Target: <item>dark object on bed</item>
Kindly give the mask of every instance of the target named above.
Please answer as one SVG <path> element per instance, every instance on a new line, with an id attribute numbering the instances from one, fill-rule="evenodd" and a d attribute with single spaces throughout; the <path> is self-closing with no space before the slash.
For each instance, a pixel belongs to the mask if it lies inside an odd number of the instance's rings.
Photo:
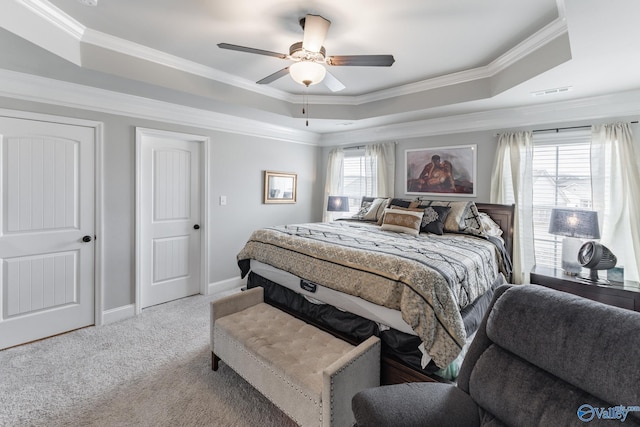
<path id="1" fill-rule="evenodd" d="M 640 334 L 640 314 L 535 285 L 503 286 L 496 290 L 490 311 L 486 315 L 464 361 L 457 384 L 414 383 L 372 388 L 356 394 L 351 402 L 357 426 L 402 426 L 559 425 L 611 425 L 616 420 L 627 425 L 640 425 L 640 413 L 636 409 L 627 412 L 628 406 L 640 403 Z"/>

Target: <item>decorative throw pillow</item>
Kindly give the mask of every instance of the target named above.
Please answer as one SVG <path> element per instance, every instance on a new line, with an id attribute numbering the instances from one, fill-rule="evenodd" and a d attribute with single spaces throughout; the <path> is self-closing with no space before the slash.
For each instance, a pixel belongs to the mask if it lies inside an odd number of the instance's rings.
<path id="1" fill-rule="evenodd" d="M 364 220 L 365 215 L 366 215 L 370 208 L 371 208 L 372 202 L 367 201 L 363 201 L 361 205 L 359 212 L 355 214 L 351 217 L 354 219 Z"/>
<path id="2" fill-rule="evenodd" d="M 423 209 L 424 213 L 421 224 L 420 231 L 423 232 L 427 232 L 439 235 L 442 235 L 444 231 L 444 223 L 451 209 L 450 207 L 442 206 L 430 206 Z"/>
<path id="3" fill-rule="evenodd" d="M 413 200 L 402 199 L 396 198 L 392 198 L 389 203 L 389 207 L 394 206 L 402 207 L 404 208 L 408 208 L 412 207 L 411 205 L 415 203 Z"/>
<path id="4" fill-rule="evenodd" d="M 384 219 L 381 228 L 385 230 L 404 233 L 416 236 L 419 234 L 423 216 L 424 214 L 424 210 L 419 212 L 415 211 L 400 209 L 392 209 L 386 208 L 384 214 Z"/>
<path id="5" fill-rule="evenodd" d="M 376 198 L 371 204 L 370 208 L 365 214 L 363 219 L 370 221 L 376 221 L 383 215 L 384 211 L 387 206 L 388 200 L 387 198 Z"/>
<path id="6" fill-rule="evenodd" d="M 387 207 L 390 208 L 398 207 L 405 208 L 414 208 L 418 206 L 419 202 L 415 200 L 411 200 L 395 198 L 391 198 L 389 202 Z M 379 218 L 377 224 L 382 225 L 384 217 L 384 211 Z"/>
<path id="7" fill-rule="evenodd" d="M 422 200 L 420 207 L 437 206 L 446 206 L 452 208 L 444 221 L 444 231 L 449 232 L 479 235 L 483 235 L 482 226 L 480 222 L 479 213 L 477 207 L 473 201 L 434 201 Z"/>

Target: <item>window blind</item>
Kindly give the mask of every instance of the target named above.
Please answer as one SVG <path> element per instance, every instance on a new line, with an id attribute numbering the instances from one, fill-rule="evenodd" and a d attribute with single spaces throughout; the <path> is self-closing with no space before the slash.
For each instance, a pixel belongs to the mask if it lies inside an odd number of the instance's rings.
<path id="1" fill-rule="evenodd" d="M 547 266 L 561 268 L 562 236 L 558 236 L 548 233 L 550 216 L 552 207 L 562 207 L 588 209 L 592 208 L 590 157 L 590 130 L 533 134 L 533 210 L 534 232 L 534 247 L 537 264 Z"/>
<path id="2" fill-rule="evenodd" d="M 374 176 L 377 167 L 367 168 L 365 165 L 365 153 L 363 149 L 348 151 L 344 157 L 344 161 L 343 178 L 344 176 L 343 191 L 345 196 L 349 197 L 349 201 L 350 213 L 354 214 L 357 213 L 360 207 L 362 198 L 364 196 L 373 194 L 373 190 L 372 186 L 375 181 Z M 374 163 L 377 160 L 373 159 Z"/>

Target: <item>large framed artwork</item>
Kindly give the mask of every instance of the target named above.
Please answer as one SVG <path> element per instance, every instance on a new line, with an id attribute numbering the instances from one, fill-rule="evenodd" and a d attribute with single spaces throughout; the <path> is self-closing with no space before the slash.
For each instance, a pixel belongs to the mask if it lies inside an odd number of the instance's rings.
<path id="1" fill-rule="evenodd" d="M 476 189 L 475 185 L 477 172 L 477 144 L 467 145 L 405 150 L 406 182 L 405 192 L 409 194 L 422 195 L 438 195 L 476 197 Z"/>
<path id="2" fill-rule="evenodd" d="M 264 197 L 263 201 L 265 204 L 276 203 L 296 203 L 297 195 L 297 174 L 291 173 L 268 171 L 264 171 Z"/>

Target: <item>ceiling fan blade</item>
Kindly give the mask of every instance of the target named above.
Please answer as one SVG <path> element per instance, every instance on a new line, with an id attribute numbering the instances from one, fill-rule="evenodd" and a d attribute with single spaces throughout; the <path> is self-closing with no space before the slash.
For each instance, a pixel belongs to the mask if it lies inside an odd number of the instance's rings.
<path id="1" fill-rule="evenodd" d="M 331 22 L 321 16 L 308 14 L 304 19 L 303 29 L 304 27 L 303 48 L 314 53 L 320 52 L 328 31 Z"/>
<path id="2" fill-rule="evenodd" d="M 289 67 L 286 67 L 256 82 L 258 84 L 268 84 L 288 74 L 289 74 Z"/>
<path id="3" fill-rule="evenodd" d="M 242 46 L 225 43 L 220 43 L 217 45 L 219 48 L 238 51 L 269 56 L 278 57 L 276 58 L 286 59 L 287 55 L 280 53 L 259 49 Z"/>
<path id="4" fill-rule="evenodd" d="M 346 55 L 342 56 L 331 56 L 326 59 L 327 64 L 335 66 L 391 66 L 395 61 L 393 55 Z"/>
<path id="5" fill-rule="evenodd" d="M 328 71 L 327 71 L 324 80 L 323 78 L 323 83 L 333 92 L 337 92 L 342 90 L 346 88 L 345 87 L 344 84 L 339 81 L 335 76 Z"/>

